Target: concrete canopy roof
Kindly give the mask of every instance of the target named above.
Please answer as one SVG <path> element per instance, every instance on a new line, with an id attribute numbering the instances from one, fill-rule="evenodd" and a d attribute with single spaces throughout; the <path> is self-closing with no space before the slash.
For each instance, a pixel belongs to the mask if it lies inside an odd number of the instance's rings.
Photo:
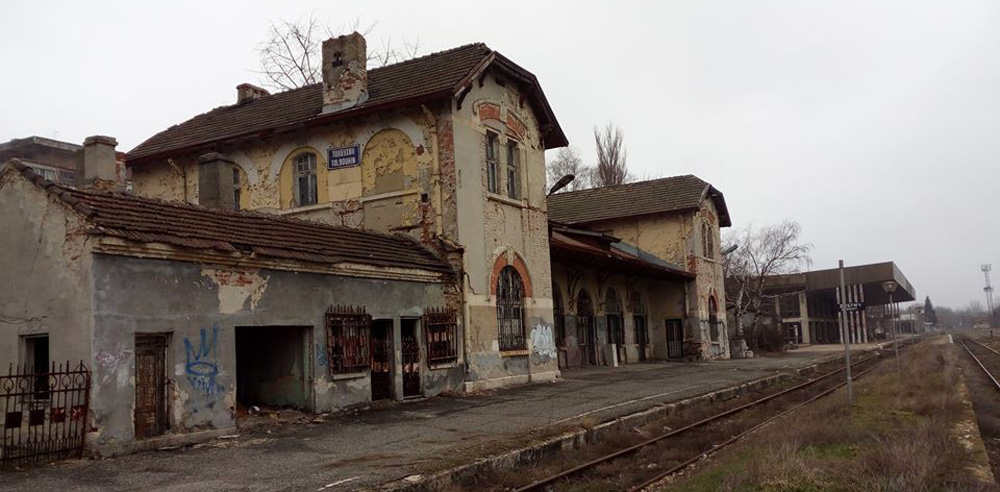
<path id="1" fill-rule="evenodd" d="M 844 267 L 845 284 L 850 285 L 862 285 L 865 303 L 869 305 L 889 304 L 889 299 L 882 286 L 884 282 L 892 280 L 899 284 L 893 296 L 893 302 L 908 302 L 916 299 L 916 290 L 894 262 L 879 263 Z M 825 291 L 834 292 L 840 284 L 839 268 L 829 269 L 768 277 L 766 285 L 769 292 L 820 292 Z"/>

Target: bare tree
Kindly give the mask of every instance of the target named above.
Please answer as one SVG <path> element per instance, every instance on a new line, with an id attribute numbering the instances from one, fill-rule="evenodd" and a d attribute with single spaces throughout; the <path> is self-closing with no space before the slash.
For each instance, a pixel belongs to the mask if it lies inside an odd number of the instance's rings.
<path id="1" fill-rule="evenodd" d="M 601 130 L 594 128 L 594 134 L 598 159 L 593 178 L 593 185 L 599 187 L 618 185 L 632 181 L 632 177 L 627 168 L 627 154 L 623 141 L 623 131 L 610 122 Z"/>
<path id="2" fill-rule="evenodd" d="M 723 250 L 727 252 L 734 244 L 738 248 L 723 257 L 723 265 L 728 308 L 734 312 L 736 331 L 734 335 L 738 351 L 745 350 L 746 335 L 753 341 L 758 317 L 767 300 L 776 297 L 767 292 L 766 285 L 768 276 L 797 272 L 801 266 L 809 263 L 809 252 L 813 246 L 798 242 L 801 228 L 797 222 L 787 220 L 779 224 L 767 226 L 757 229 L 750 225 L 726 235 Z M 749 318 L 749 333 L 744 326 L 745 318 Z"/>
<path id="3" fill-rule="evenodd" d="M 322 43 L 324 39 L 352 32 L 359 32 L 366 37 L 374 30 L 376 23 L 365 26 L 361 25 L 360 19 L 356 19 L 352 24 L 339 26 L 336 30 L 324 29 L 314 15 L 295 21 L 282 20 L 271 23 L 266 39 L 257 48 L 260 58 L 260 68 L 259 73 L 262 77 L 261 84 L 275 90 L 283 91 L 321 82 Z M 415 57 L 419 51 L 419 40 L 412 42 L 404 41 L 401 49 L 394 46 L 391 38 L 386 38 L 378 49 L 369 49 L 367 59 L 370 67 L 378 67 L 406 60 Z"/>
<path id="4" fill-rule="evenodd" d="M 593 172 L 593 168 L 584 164 L 576 149 L 572 147 L 565 147 L 560 149 L 555 159 L 550 161 L 547 166 L 547 186 L 551 188 L 559 179 L 568 174 L 573 174 L 576 178 L 562 190 L 566 191 L 574 191 L 589 188 Z"/>

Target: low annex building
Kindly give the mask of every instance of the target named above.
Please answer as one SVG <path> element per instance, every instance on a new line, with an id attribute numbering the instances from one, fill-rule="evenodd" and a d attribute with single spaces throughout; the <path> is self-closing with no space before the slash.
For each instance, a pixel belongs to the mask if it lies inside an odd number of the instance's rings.
<path id="1" fill-rule="evenodd" d="M 85 437 L 96 452 L 110 453 L 161 446 L 158 435 L 191 433 L 191 439 L 231 432 L 242 409 L 255 405 L 292 406 L 319 413 L 370 401 L 373 397 L 430 395 L 463 389 L 464 369 L 456 364 L 462 335 L 457 326 L 455 270 L 412 238 L 250 212 L 214 210 L 194 205 L 137 197 L 116 192 L 66 188 L 48 181 L 15 159 L 0 170 L 0 229 L 22 233 L 0 235 L 0 250 L 21 261 L 9 262 L 0 293 L 0 366 L 23 363 L 42 374 L 63 361 L 82 361 L 91 372 L 89 402 L 82 386 L 71 402 L 49 391 L 45 375 L 28 400 L 7 398 L 5 429 L 21 421 L 27 432 L 35 425 L 55 426 L 60 423 Z M 30 412 L 13 406 L 15 400 L 32 404 Z"/>
<path id="2" fill-rule="evenodd" d="M 720 228 L 732 226 L 724 195 L 708 183 L 689 175 L 555 194 L 548 197 L 549 218 L 554 225 L 550 241 L 558 326 L 566 325 L 559 338 L 568 365 L 585 365 L 608 360 L 603 354 L 615 346 L 619 361 L 685 358 L 705 359 L 729 358 L 729 343 L 725 323 L 725 294 L 720 253 Z"/>

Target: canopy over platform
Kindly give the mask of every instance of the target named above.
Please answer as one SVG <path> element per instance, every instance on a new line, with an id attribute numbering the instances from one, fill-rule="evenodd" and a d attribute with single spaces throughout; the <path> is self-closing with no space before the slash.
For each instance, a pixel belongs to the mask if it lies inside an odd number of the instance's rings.
<path id="1" fill-rule="evenodd" d="M 893 302 L 907 302 L 916 300 L 916 292 L 913 286 L 893 262 L 880 263 L 845 267 L 844 272 L 845 285 L 862 285 L 864 303 L 868 305 L 883 305 L 889 303 L 889 298 L 883 287 L 884 282 L 891 280 L 899 284 L 893 295 Z M 840 274 L 838 268 L 769 277 L 767 281 L 767 290 L 773 292 L 801 292 L 820 293 L 826 291 L 834 294 L 840 285 Z"/>

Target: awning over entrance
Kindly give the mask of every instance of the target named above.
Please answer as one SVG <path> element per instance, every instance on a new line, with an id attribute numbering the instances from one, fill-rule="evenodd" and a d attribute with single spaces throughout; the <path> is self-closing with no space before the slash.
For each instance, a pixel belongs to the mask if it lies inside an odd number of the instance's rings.
<path id="1" fill-rule="evenodd" d="M 553 261 L 560 261 L 570 264 L 585 265 L 599 270 L 667 280 L 680 280 L 685 281 L 694 279 L 695 275 L 678 266 L 661 259 L 651 254 L 629 245 L 610 235 L 592 231 L 558 226 L 553 226 L 550 235 L 550 254 Z"/>

